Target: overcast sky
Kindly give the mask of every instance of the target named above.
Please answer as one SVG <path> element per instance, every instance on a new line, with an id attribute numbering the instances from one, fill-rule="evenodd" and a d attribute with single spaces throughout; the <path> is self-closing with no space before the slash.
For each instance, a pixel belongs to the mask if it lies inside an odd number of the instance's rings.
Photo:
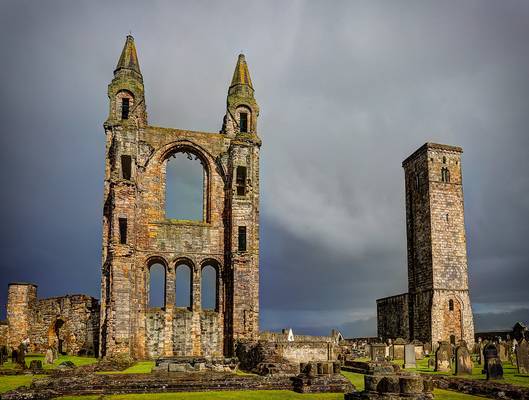
<path id="1" fill-rule="evenodd" d="M 296 332 L 327 333 L 335 326 L 348 335 L 375 335 L 376 299 L 407 291 L 403 159 L 427 141 L 462 146 L 465 203 L 471 294 L 478 330 L 511 327 L 517 319 L 529 321 L 529 1 L 290 1 L 244 2 L 42 1 L 0 1 L 0 186 L 1 190 L 0 303 L 4 309 L 8 282 L 20 280 L 38 283 L 41 297 L 83 292 L 99 298 L 102 202 L 105 142 L 102 124 L 108 113 L 107 87 L 129 30 L 134 35 L 145 84 L 149 121 L 152 125 L 218 132 L 225 111 L 226 95 L 239 51 L 245 52 L 261 111 L 257 127 L 263 141 L 261 171 L 261 329 L 293 327 Z"/>

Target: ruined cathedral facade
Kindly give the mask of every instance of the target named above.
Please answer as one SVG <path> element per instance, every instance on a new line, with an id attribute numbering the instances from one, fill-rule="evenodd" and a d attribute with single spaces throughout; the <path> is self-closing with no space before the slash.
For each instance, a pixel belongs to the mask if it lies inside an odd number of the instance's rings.
<path id="1" fill-rule="evenodd" d="M 455 344 L 464 339 L 468 345 L 474 344 L 474 326 L 468 286 L 468 274 L 462 181 L 461 157 L 462 149 L 458 147 L 431 143 L 426 143 L 403 162 L 405 177 L 407 248 L 408 268 L 408 293 L 377 300 L 377 314 L 378 336 L 385 339 L 401 337 L 436 344 L 440 341 L 446 341 Z"/>
<path id="2" fill-rule="evenodd" d="M 259 335 L 259 157 L 261 143 L 257 131 L 259 108 L 254 97 L 254 91 L 244 54 L 239 56 L 228 93 L 226 114 L 219 133 L 199 132 L 150 126 L 147 117 L 143 82 L 133 38 L 129 35 L 108 89 L 109 115 L 104 125 L 106 137 L 106 156 L 103 225 L 102 284 L 100 323 L 100 356 L 124 354 L 137 358 L 153 358 L 159 356 L 220 356 L 233 353 L 236 339 L 254 339 Z M 168 160 L 179 151 L 199 159 L 203 167 L 203 215 L 200 221 L 174 220 L 166 217 L 166 168 Z M 150 286 L 150 267 L 155 264 L 162 264 L 165 276 L 164 304 L 161 308 L 149 306 Z M 176 271 L 181 265 L 190 269 L 190 307 L 175 307 Z M 204 309 L 201 305 L 202 272 L 205 267 L 213 267 L 215 274 L 215 305 L 213 309 Z"/>

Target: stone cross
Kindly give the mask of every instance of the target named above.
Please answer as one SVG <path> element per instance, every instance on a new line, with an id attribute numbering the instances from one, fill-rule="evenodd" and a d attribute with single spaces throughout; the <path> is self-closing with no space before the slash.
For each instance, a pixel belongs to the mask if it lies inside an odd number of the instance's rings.
<path id="1" fill-rule="evenodd" d="M 516 347 L 516 356 L 518 371 L 521 374 L 529 374 L 529 346 L 528 342 L 524 339 Z"/>
<path id="2" fill-rule="evenodd" d="M 447 372 L 451 371 L 451 366 L 450 362 L 451 354 L 450 344 L 445 341 L 440 341 L 438 349 L 436 350 L 435 357 L 436 361 L 435 366 L 435 371 L 442 372 Z"/>
<path id="3" fill-rule="evenodd" d="M 471 375 L 472 373 L 473 363 L 468 349 L 466 345 L 461 345 L 456 348 L 455 369 L 455 375 Z"/>
<path id="4" fill-rule="evenodd" d="M 413 344 L 406 344 L 404 347 L 404 364 L 403 368 L 416 368 L 416 360 L 415 345 Z"/>

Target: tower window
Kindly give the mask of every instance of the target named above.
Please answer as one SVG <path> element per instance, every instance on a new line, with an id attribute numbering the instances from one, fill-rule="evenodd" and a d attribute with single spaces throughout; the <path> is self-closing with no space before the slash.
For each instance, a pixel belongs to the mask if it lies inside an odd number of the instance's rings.
<path id="1" fill-rule="evenodd" d="M 246 195 L 246 181 L 247 171 L 246 167 L 242 166 L 238 166 L 236 169 L 236 187 L 237 195 L 242 196 Z"/>
<path id="2" fill-rule="evenodd" d="M 443 164 L 446 164 L 446 158 L 444 155 L 442 159 Z"/>
<path id="3" fill-rule="evenodd" d="M 449 214 L 447 214 L 445 215 L 446 221 L 447 222 L 449 222 Z"/>
<path id="4" fill-rule="evenodd" d="M 241 133 L 245 133 L 248 132 L 248 113 L 242 112 L 238 115 L 240 115 L 240 119 L 239 123 L 240 131 Z"/>
<path id="5" fill-rule="evenodd" d="M 449 311 L 454 311 L 454 302 L 451 298 L 449 301 Z"/>
<path id="6" fill-rule="evenodd" d="M 119 230 L 120 240 L 120 244 L 126 244 L 127 242 L 127 219 L 125 218 L 119 218 Z"/>
<path id="7" fill-rule="evenodd" d="M 128 180 L 130 180 L 131 176 L 131 162 L 132 160 L 130 155 L 121 155 L 121 162 L 122 178 Z"/>
<path id="8" fill-rule="evenodd" d="M 441 168 L 441 178 L 442 182 L 449 183 L 450 181 L 450 174 L 448 168 Z"/>
<path id="9" fill-rule="evenodd" d="M 128 119 L 129 117 L 129 106 L 130 108 L 129 98 L 122 98 L 121 117 L 123 119 Z"/>
<path id="10" fill-rule="evenodd" d="M 239 226 L 238 229 L 238 251 L 246 251 L 247 249 L 247 241 L 246 226 Z"/>

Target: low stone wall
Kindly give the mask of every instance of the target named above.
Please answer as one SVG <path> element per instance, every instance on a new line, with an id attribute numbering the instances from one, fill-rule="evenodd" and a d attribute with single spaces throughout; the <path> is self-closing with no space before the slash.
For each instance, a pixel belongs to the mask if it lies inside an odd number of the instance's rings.
<path id="1" fill-rule="evenodd" d="M 443 376 L 437 375 L 427 375 L 430 376 L 435 387 L 437 388 L 456 391 L 461 393 L 492 398 L 508 400 L 529 399 L 529 387 L 522 387 L 496 381 L 477 380 Z"/>

